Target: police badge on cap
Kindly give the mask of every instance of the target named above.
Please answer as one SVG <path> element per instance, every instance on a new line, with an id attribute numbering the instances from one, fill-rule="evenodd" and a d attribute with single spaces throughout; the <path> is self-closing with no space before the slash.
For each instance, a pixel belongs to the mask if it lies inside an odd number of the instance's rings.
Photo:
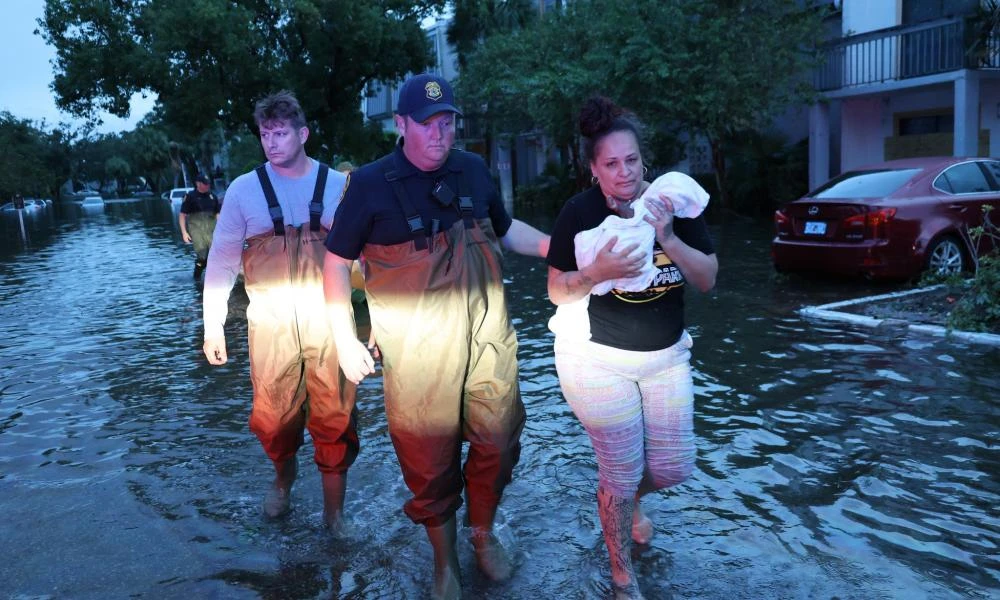
<path id="1" fill-rule="evenodd" d="M 453 92 L 449 83 L 444 78 L 431 74 L 420 74 L 412 77 L 404 82 L 399 91 L 396 113 L 402 116 L 410 116 L 414 121 L 423 122 L 439 112 L 451 112 L 461 115 L 461 111 L 456 107 Z"/>

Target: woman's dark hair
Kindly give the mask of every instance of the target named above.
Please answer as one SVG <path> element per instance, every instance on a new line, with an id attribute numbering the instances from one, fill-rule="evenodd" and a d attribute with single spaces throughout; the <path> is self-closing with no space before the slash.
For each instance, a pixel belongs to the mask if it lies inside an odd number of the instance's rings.
<path id="1" fill-rule="evenodd" d="M 600 96 L 595 96 L 588 99 L 581 108 L 578 119 L 578 126 L 583 139 L 583 146 L 584 156 L 587 162 L 592 162 L 594 158 L 595 146 L 609 134 L 620 131 L 628 131 L 634 134 L 637 141 L 641 140 L 641 127 L 634 114 L 622 108 L 606 97 Z"/>

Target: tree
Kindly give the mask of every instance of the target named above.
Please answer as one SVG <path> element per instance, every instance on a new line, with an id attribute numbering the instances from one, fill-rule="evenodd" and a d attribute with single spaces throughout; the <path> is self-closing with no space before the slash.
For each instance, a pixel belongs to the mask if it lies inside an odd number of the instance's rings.
<path id="1" fill-rule="evenodd" d="M 131 166 L 128 161 L 120 156 L 112 156 L 106 160 L 104 164 L 105 180 L 115 184 L 115 190 L 120 193 L 124 191 L 128 179 L 132 174 Z"/>
<path id="2" fill-rule="evenodd" d="M 801 10 L 798 0 L 724 0 L 708 3 L 697 0 L 638 0 L 628 3 L 607 3 L 596 0 L 577 0 L 522 30 L 491 37 L 471 56 L 458 84 L 469 105 L 484 105 L 492 125 L 512 132 L 538 127 L 568 151 L 582 183 L 588 168 L 579 161 L 575 113 L 586 97 L 600 93 L 635 111 L 659 143 L 661 159 L 668 159 L 674 131 L 681 127 L 691 135 L 704 135 L 711 145 L 723 206 L 727 205 L 723 142 L 740 132 L 761 128 L 790 104 L 809 100 L 814 94 L 806 76 L 813 63 L 823 15 L 814 9 Z"/>
<path id="3" fill-rule="evenodd" d="M 62 181 L 67 177 L 69 170 L 67 150 L 69 136 L 60 130 L 47 131 L 28 120 L 19 119 L 4 110 L 0 115 L 0 167 L 0 203 L 6 202 L 15 194 L 21 194 L 26 197 L 54 197 Z"/>
<path id="4" fill-rule="evenodd" d="M 495 34 L 519 30 L 531 22 L 537 13 L 532 0 L 452 0 L 453 16 L 447 30 L 447 41 L 455 48 L 460 70 L 464 70 L 467 65 L 468 57 L 489 37 Z"/>
<path id="5" fill-rule="evenodd" d="M 132 173 L 141 176 L 158 190 L 167 184 L 166 172 L 170 165 L 169 146 L 169 141 L 165 132 L 157 126 L 144 123 L 140 123 L 136 129 L 122 134 L 125 144 L 128 149 L 128 156 L 132 169 Z"/>
<path id="6" fill-rule="evenodd" d="M 430 65 L 428 47 L 419 19 L 444 5 L 445 0 L 277 0 L 187 0 L 183 2 L 165 0 L 46 0 L 44 16 L 40 21 L 41 34 L 56 50 L 54 89 L 58 106 L 77 116 L 92 117 L 100 108 L 118 116 L 126 116 L 133 93 L 156 93 L 166 124 L 184 131 L 190 144 L 219 121 L 228 132 L 253 131 L 252 114 L 254 102 L 267 94 L 285 88 L 296 91 L 313 129 L 308 149 L 315 153 L 325 145 L 349 152 L 356 146 L 368 143 L 359 108 L 363 91 L 374 81 L 391 81 Z"/>

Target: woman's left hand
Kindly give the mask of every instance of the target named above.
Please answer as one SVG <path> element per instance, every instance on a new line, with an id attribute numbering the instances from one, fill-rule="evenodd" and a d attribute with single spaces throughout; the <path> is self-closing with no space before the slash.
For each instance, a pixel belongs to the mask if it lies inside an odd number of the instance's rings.
<path id="1" fill-rule="evenodd" d="M 656 240 L 663 248 L 668 240 L 674 236 L 673 225 L 673 205 L 669 197 L 664 194 L 660 194 L 658 198 L 648 200 L 645 205 L 650 214 L 644 217 L 644 220 L 653 226 L 656 236 Z"/>

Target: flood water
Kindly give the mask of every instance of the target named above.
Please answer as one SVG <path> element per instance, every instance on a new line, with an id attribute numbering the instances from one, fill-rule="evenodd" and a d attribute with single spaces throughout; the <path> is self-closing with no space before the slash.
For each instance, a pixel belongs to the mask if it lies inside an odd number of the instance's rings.
<path id="1" fill-rule="evenodd" d="M 0 598 L 121 598 L 416 599 L 430 596 L 431 553 L 422 531 L 400 511 L 407 494 L 389 442 L 381 402 L 381 379 L 367 380 L 359 390 L 361 454 L 351 472 L 347 504 L 354 528 L 346 541 L 328 538 L 321 525 L 321 493 L 308 442 L 301 452 L 294 513 L 278 524 L 262 520 L 260 506 L 272 469 L 247 425 L 251 395 L 246 344 L 245 296 L 235 292 L 227 329 L 230 363 L 212 368 L 201 354 L 200 294 L 191 282 L 192 250 L 181 242 L 170 205 L 154 198 L 109 204 L 92 212 L 61 204 L 25 218 L 26 243 L 15 214 L 1 213 L 0 269 Z M 687 293 L 696 387 L 697 466 L 690 481 L 648 497 L 645 504 L 658 529 L 652 544 L 634 553 L 641 586 L 648 599 L 842 599 L 997 598 L 1000 591 L 1000 349 L 802 319 L 796 308 L 892 290 L 863 283 L 823 283 L 776 277 L 769 264 L 769 223 L 732 220 L 712 226 L 721 266 L 717 288 L 708 294 Z M 595 507 L 596 468 L 586 435 L 561 397 L 553 363 L 543 262 L 512 255 L 507 280 L 520 346 L 521 387 L 528 413 L 522 458 L 501 507 L 501 538 L 516 548 L 517 571 L 509 583 L 491 584 L 478 575 L 465 531 L 460 531 L 460 556 L 467 599 L 606 599 L 609 572 Z M 551 218 L 524 215 L 545 229 Z"/>

